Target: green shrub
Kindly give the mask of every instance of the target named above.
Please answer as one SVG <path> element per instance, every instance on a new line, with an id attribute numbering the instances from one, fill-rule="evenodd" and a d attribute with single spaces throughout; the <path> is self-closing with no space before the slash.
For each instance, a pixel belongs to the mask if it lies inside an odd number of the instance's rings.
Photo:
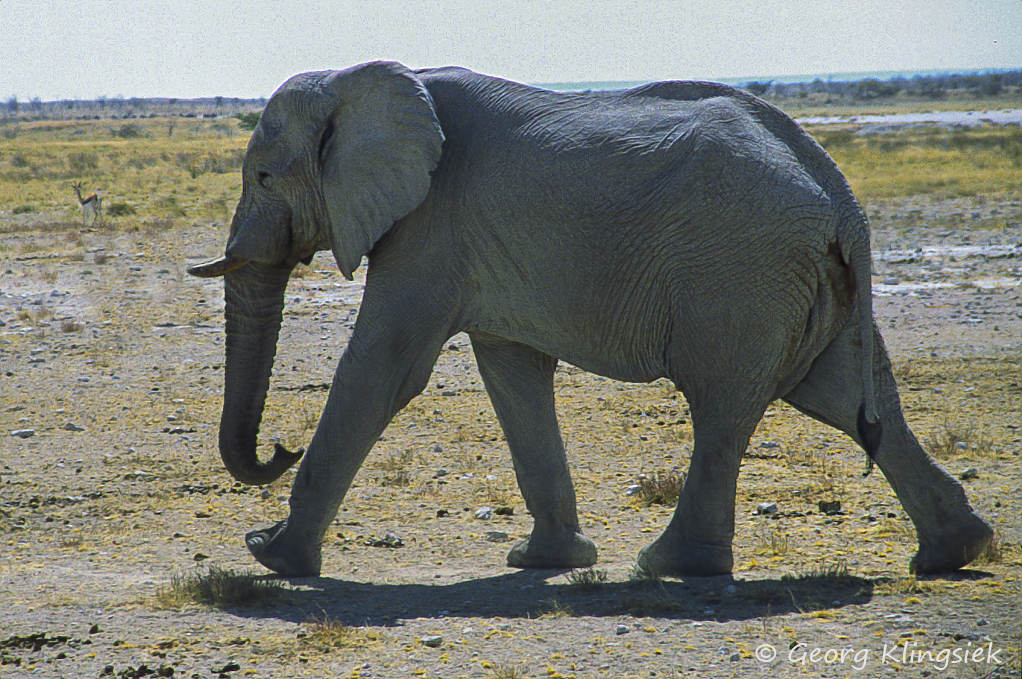
<path id="1" fill-rule="evenodd" d="M 124 124 L 117 131 L 111 130 L 112 135 L 123 139 L 138 138 L 143 136 L 143 131 L 137 124 Z"/>
<path id="2" fill-rule="evenodd" d="M 261 116 L 261 112 L 254 113 L 242 113 L 235 116 L 240 122 L 239 126 L 240 129 L 249 131 L 254 130 Z"/>
<path id="3" fill-rule="evenodd" d="M 137 214 L 136 208 L 126 203 L 114 203 L 106 208 L 105 213 L 110 217 L 116 217 L 133 215 Z"/>

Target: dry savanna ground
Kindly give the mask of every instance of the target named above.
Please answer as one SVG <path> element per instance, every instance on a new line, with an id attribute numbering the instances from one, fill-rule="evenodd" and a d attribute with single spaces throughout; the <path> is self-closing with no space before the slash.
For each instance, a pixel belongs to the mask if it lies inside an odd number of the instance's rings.
<path id="1" fill-rule="evenodd" d="M 767 412 L 745 456 L 739 481 L 733 577 L 661 581 L 633 569 L 636 552 L 661 532 L 671 515 L 670 496 L 687 469 L 692 433 L 685 402 L 667 383 L 619 384 L 562 364 L 556 382 L 558 409 L 575 479 L 583 528 L 599 545 L 601 562 L 587 572 L 519 571 L 504 566 L 505 551 L 531 528 L 503 440 L 464 336 L 452 337 L 425 392 L 397 417 L 374 449 L 326 538 L 323 577 L 285 581 L 270 578 L 248 557 L 241 536 L 285 516 L 289 476 L 267 488 L 240 487 L 222 469 L 216 450 L 223 363 L 222 282 L 187 278 L 184 267 L 220 251 L 237 194 L 247 134 L 232 120 L 154 119 L 141 121 L 18 122 L 0 128 L 0 677 L 559 677 L 785 676 L 1010 677 L 1019 676 L 1022 448 L 1022 261 L 1022 138 L 1018 126 L 916 127 L 865 135 L 856 123 L 812 128 L 848 175 L 874 223 L 876 317 L 893 356 L 908 419 L 925 447 L 964 484 L 972 503 L 996 528 L 999 540 L 969 570 L 943 577 L 914 578 L 906 570 L 916 542 L 912 525 L 879 471 L 864 477 L 865 459 L 848 438 L 777 403 Z M 275 436 L 291 448 L 308 443 L 359 308 L 360 286 L 344 281 L 322 254 L 292 279 L 262 436 L 264 451 Z M 83 227 L 69 182 L 101 192 L 105 210 L 100 222 Z"/>

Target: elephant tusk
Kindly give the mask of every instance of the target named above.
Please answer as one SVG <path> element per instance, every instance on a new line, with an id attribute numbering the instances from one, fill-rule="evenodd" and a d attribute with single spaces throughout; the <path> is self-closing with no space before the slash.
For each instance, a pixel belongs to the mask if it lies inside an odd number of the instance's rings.
<path id="1" fill-rule="evenodd" d="M 224 256 L 213 260 L 186 268 L 187 272 L 191 275 L 204 278 L 219 277 L 235 271 L 248 263 L 248 259 L 241 257 Z"/>

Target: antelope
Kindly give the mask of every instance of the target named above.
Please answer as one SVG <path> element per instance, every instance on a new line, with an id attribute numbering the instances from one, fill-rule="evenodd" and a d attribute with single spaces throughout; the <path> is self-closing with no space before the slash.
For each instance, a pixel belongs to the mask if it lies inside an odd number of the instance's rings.
<path id="1" fill-rule="evenodd" d="M 93 193 L 84 198 L 81 196 L 81 181 L 76 184 L 73 182 L 72 187 L 75 195 L 82 207 L 83 215 L 83 227 L 85 227 L 88 218 L 91 213 L 91 223 L 93 224 L 100 218 L 101 204 L 101 197 Z"/>

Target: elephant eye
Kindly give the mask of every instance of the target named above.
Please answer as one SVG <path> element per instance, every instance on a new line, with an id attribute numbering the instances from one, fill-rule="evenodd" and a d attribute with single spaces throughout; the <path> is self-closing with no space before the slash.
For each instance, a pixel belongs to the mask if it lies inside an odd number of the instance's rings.
<path id="1" fill-rule="evenodd" d="M 257 176 L 259 184 L 264 188 L 268 190 L 272 190 L 273 186 L 273 179 L 272 175 L 268 172 L 264 171 L 259 171 Z"/>

